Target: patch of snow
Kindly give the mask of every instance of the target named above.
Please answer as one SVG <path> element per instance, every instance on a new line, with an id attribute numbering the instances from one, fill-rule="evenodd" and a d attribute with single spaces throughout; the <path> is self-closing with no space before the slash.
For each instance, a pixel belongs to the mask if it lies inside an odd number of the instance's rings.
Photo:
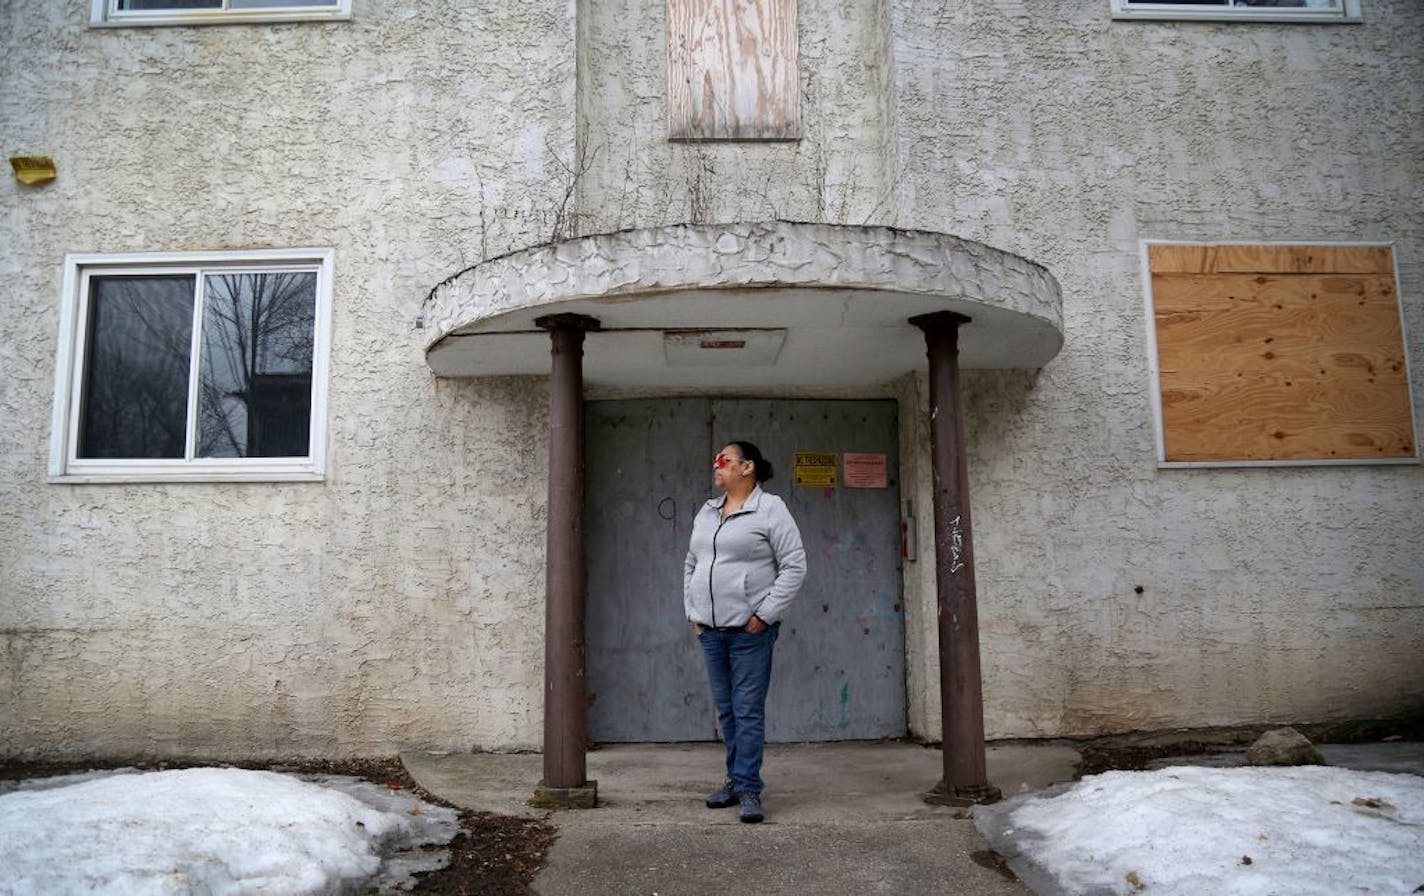
<path id="1" fill-rule="evenodd" d="M 17 896 L 36 894 L 87 893 L 141 896 L 148 894 L 212 894 L 216 896 L 293 896 L 357 891 L 361 884 L 374 880 L 398 887 L 413 865 L 381 858 L 432 843 L 448 843 L 458 830 L 455 812 L 357 779 L 328 778 L 317 781 L 268 772 L 220 768 L 68 777 L 50 782 L 35 782 L 0 797 L 0 895 Z"/>
<path id="2" fill-rule="evenodd" d="M 1024 880 L 1042 894 L 1134 894 L 1142 890 L 1152 896 L 1199 896 L 1205 894 L 1328 896 L 1359 893 L 1409 894 L 1424 884 L 1424 777 L 1306 765 L 1292 768 L 1218 768 L 1178 767 L 1148 772 L 1108 772 L 1059 788 L 975 809 L 977 826 Z"/>

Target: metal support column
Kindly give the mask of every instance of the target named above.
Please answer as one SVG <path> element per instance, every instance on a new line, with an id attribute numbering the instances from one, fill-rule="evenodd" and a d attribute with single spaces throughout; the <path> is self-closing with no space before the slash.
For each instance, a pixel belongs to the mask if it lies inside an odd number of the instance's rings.
<path id="1" fill-rule="evenodd" d="M 951 312 L 939 312 L 910 318 L 908 322 L 923 330 L 927 344 L 936 564 L 936 578 L 942 724 L 943 779 L 923 797 L 926 802 L 960 806 L 998 801 L 1002 793 L 987 780 L 983 714 L 983 705 L 963 407 L 958 378 L 958 329 L 970 318 Z"/>
<path id="2" fill-rule="evenodd" d="M 587 331 L 600 329 L 598 319 L 574 314 L 558 314 L 538 318 L 534 323 L 550 333 L 552 357 L 549 402 L 549 462 L 546 554 L 546 602 L 543 779 L 536 789 L 534 804 L 557 808 L 592 808 L 596 803 L 596 783 L 586 780 L 586 705 L 584 627 L 587 581 L 583 534 L 584 506 L 584 424 L 582 382 L 583 342 Z"/>

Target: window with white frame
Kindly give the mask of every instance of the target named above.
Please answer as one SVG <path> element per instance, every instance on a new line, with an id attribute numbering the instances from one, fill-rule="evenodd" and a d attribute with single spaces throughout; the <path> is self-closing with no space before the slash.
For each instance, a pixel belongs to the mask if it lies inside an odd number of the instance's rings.
<path id="1" fill-rule="evenodd" d="M 351 18 L 351 0 L 92 0 L 90 25 L 103 26 L 181 25 L 327 20 L 343 20 Z"/>
<path id="2" fill-rule="evenodd" d="M 184 254 L 70 255 L 66 263 L 50 472 L 52 479 L 94 481 L 151 480 L 318 479 L 324 474 L 326 381 L 332 251 L 320 249 Z"/>
<path id="3" fill-rule="evenodd" d="M 1122 19 L 1195 19 L 1225 21 L 1309 22 L 1361 22 L 1360 0 L 1111 0 L 1112 17 Z"/>

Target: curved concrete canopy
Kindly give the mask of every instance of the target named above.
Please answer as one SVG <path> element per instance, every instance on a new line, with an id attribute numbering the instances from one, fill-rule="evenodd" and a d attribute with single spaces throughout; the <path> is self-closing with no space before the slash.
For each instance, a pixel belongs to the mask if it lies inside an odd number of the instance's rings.
<path id="1" fill-rule="evenodd" d="M 588 236 L 522 250 L 478 263 L 432 289 L 424 307 L 427 363 L 438 376 L 538 375 L 550 371 L 550 338 L 533 322 L 544 315 L 574 313 L 597 318 L 602 328 L 587 335 L 584 362 L 584 381 L 603 385 L 688 387 L 861 386 L 884 382 L 924 365 L 925 342 L 908 317 L 949 310 L 971 318 L 959 333 L 961 368 L 1039 368 L 1057 354 L 1063 342 L 1060 287 L 1044 268 L 1016 255 L 945 234 L 887 228 L 772 221 L 721 225 L 679 225 Z"/>

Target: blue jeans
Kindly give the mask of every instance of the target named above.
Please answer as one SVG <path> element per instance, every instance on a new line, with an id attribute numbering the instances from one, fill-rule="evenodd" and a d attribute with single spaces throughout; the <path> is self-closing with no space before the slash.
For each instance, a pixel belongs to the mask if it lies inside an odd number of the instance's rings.
<path id="1" fill-rule="evenodd" d="M 760 793 L 764 788 L 760 773 L 763 757 L 765 733 L 765 701 L 771 676 L 773 647 L 779 635 L 780 622 L 757 634 L 749 634 L 742 630 L 724 631 L 706 628 L 699 637 L 706 661 L 712 694 L 725 747 L 727 776 L 738 792 Z"/>

